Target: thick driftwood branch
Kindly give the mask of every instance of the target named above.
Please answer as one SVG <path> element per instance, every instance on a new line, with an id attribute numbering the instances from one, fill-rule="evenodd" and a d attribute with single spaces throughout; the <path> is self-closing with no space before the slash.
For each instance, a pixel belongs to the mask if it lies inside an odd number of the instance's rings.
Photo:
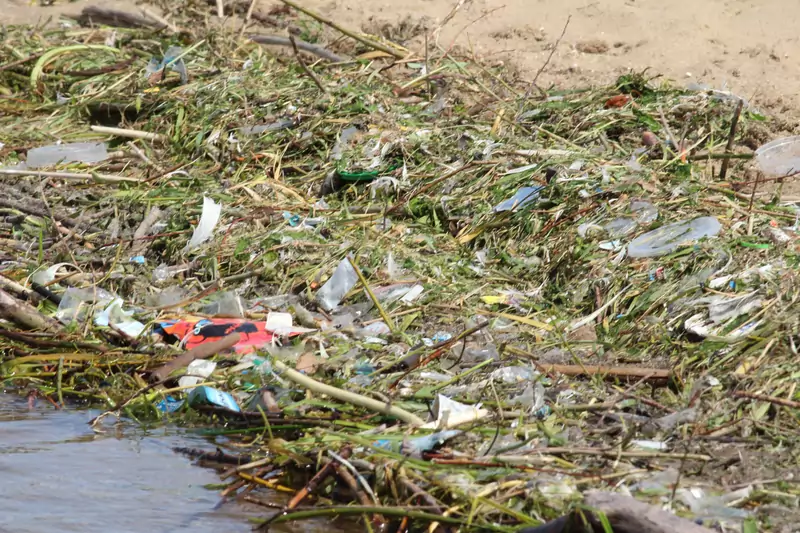
<path id="1" fill-rule="evenodd" d="M 162 366 L 152 372 L 150 376 L 151 381 L 162 381 L 175 370 L 186 366 L 196 359 L 205 359 L 231 348 L 240 340 L 240 333 L 234 333 L 218 340 L 202 344 L 184 353 Z"/>
<path id="2" fill-rule="evenodd" d="M 587 493 L 584 503 L 590 508 L 605 514 L 614 533 L 712 533 L 712 531 L 689 520 L 679 517 L 660 508 L 617 493 L 592 491 Z M 594 513 L 586 511 L 574 511 L 568 515 L 540 526 L 520 529 L 517 533 L 604 533 L 604 529 L 599 519 Z"/>
<path id="3" fill-rule="evenodd" d="M 7 319 L 21 327 L 27 329 L 49 331 L 58 331 L 62 329 L 60 324 L 55 320 L 49 317 L 42 315 L 37 309 L 26 303 L 22 302 L 0 289 L 0 317 Z"/>

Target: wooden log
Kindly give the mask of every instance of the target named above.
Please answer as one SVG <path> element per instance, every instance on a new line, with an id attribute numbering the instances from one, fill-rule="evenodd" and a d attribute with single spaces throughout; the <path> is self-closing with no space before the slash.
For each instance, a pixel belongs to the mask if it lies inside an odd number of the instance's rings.
<path id="1" fill-rule="evenodd" d="M 187 366 L 196 359 L 205 359 L 231 348 L 240 340 L 240 333 L 233 333 L 218 340 L 202 344 L 182 354 L 164 365 L 153 371 L 150 375 L 151 381 L 162 381 L 173 371 Z"/>
<path id="2" fill-rule="evenodd" d="M 712 531 L 689 520 L 677 516 L 660 508 L 621 494 L 597 491 L 592 491 L 586 494 L 584 504 L 593 510 L 576 511 L 540 526 L 520 529 L 517 533 L 606 533 L 595 511 L 604 513 L 614 533 L 712 533 Z"/>

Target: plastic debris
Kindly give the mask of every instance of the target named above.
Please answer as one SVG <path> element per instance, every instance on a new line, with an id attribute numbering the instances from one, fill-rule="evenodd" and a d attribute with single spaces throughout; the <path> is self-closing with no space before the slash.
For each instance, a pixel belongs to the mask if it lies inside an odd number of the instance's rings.
<path id="1" fill-rule="evenodd" d="M 74 322 L 82 323 L 86 321 L 88 311 L 93 307 L 105 308 L 109 304 L 116 298 L 113 295 L 102 289 L 89 289 L 69 288 L 64 293 L 61 298 L 55 317 L 64 324 L 68 325 Z"/>
<path id="2" fill-rule="evenodd" d="M 423 452 L 431 451 L 451 439 L 462 434 L 462 430 L 447 430 L 420 437 L 401 441 L 393 440 L 378 440 L 372 444 L 381 448 L 403 453 L 410 456 L 416 457 L 420 457 Z"/>
<path id="3" fill-rule="evenodd" d="M 215 362 L 203 359 L 199 359 L 191 362 L 187 367 L 186 374 L 179 379 L 179 386 L 183 387 L 187 387 L 198 384 L 211 375 L 215 369 L 217 365 Z"/>
<path id="4" fill-rule="evenodd" d="M 241 408 L 231 394 L 206 386 L 192 388 L 187 399 L 189 405 L 195 407 L 195 406 L 208 405 L 220 407 L 237 412 L 241 412 Z"/>
<path id="5" fill-rule="evenodd" d="M 655 257 L 667 254 L 686 244 L 691 244 L 702 238 L 716 236 L 722 228 L 716 217 L 701 217 L 688 221 L 678 222 L 666 225 L 638 237 L 629 243 L 627 252 L 630 257 L 636 258 Z"/>
<path id="6" fill-rule="evenodd" d="M 780 138 L 759 147 L 755 153 L 756 162 L 763 173 L 769 176 L 776 177 L 788 176 L 800 172 L 800 136 L 794 136 L 792 137 Z"/>
<path id="7" fill-rule="evenodd" d="M 31 281 L 40 285 L 45 286 L 54 281 L 56 278 L 61 268 L 65 266 L 69 266 L 69 263 L 57 263 L 43 270 L 36 270 L 31 277 Z"/>
<path id="8" fill-rule="evenodd" d="M 190 319 L 162 321 L 156 324 L 154 331 L 159 334 L 175 337 L 179 340 L 181 346 L 188 350 L 205 343 L 217 340 L 233 333 L 241 333 L 241 339 L 234 347 L 235 351 L 240 354 L 250 353 L 257 349 L 273 344 L 279 334 L 266 328 L 266 322 L 260 322 L 242 319 Z M 279 335 L 285 335 L 290 337 L 298 335 L 306 330 L 293 330 L 289 332 L 281 331 Z"/>
<path id="9" fill-rule="evenodd" d="M 535 201 L 539 197 L 539 193 L 543 188 L 541 185 L 536 187 L 522 187 L 510 198 L 496 205 L 493 210 L 497 213 L 502 212 L 515 210 L 525 206 Z"/>
<path id="10" fill-rule="evenodd" d="M 432 405 L 432 412 L 434 417 L 434 421 L 427 424 L 422 428 L 438 429 L 436 430 L 455 427 L 464 424 L 477 421 L 488 415 L 489 411 L 480 408 L 480 404 L 473 406 L 460 403 L 449 398 L 441 394 L 438 394 Z"/>
<path id="11" fill-rule="evenodd" d="M 190 251 L 195 249 L 203 243 L 210 239 L 219 220 L 221 212 L 222 205 L 215 202 L 208 197 L 204 197 L 202 211 L 200 220 L 198 224 L 195 228 L 192 237 L 183 251 Z"/>
<path id="12" fill-rule="evenodd" d="M 117 330 L 121 331 L 130 338 L 137 338 L 145 329 L 145 325 L 138 321 L 131 318 L 135 312 L 131 311 L 125 311 L 121 308 L 124 302 L 121 298 L 116 298 L 103 310 L 95 314 L 94 321 L 96 325 L 108 327 L 110 326 Z"/>
<path id="13" fill-rule="evenodd" d="M 167 397 L 157 403 L 156 407 L 159 411 L 167 413 L 172 413 L 177 411 L 181 407 L 185 404 L 185 400 L 177 400 L 171 396 L 167 396 Z"/>
<path id="14" fill-rule="evenodd" d="M 635 215 L 637 223 L 644 225 L 654 222 L 658 217 L 659 212 L 657 207 L 648 201 L 640 200 L 633 200 L 630 204 L 630 212 Z"/>
<path id="15" fill-rule="evenodd" d="M 291 119 L 283 119 L 272 123 L 260 125 L 241 127 L 236 130 L 243 135 L 260 135 L 267 132 L 281 131 L 282 130 L 289 129 L 295 126 L 295 121 Z"/>
<path id="16" fill-rule="evenodd" d="M 636 229 L 637 225 L 636 221 L 630 218 L 617 218 L 605 224 L 603 227 L 610 237 L 615 239 L 630 234 Z"/>
<path id="17" fill-rule="evenodd" d="M 696 487 L 678 490 L 679 497 L 691 510 L 694 515 L 701 519 L 707 519 L 727 521 L 731 520 L 739 521 L 751 516 L 748 511 L 729 506 L 739 501 L 746 501 L 752 494 L 752 486 L 748 486 L 742 489 L 717 496 L 708 496 L 703 489 Z"/>
<path id="18" fill-rule="evenodd" d="M 161 61 L 152 57 L 146 67 L 146 71 L 149 77 L 159 74 L 169 65 L 170 70 L 178 73 L 182 84 L 188 83 L 188 73 L 183 58 L 177 59 L 183 52 L 182 47 L 171 46 L 166 51 Z"/>
<path id="19" fill-rule="evenodd" d="M 346 257 L 338 265 L 331 277 L 316 294 L 316 300 L 325 310 L 330 311 L 337 307 L 344 297 L 355 285 L 358 281 L 358 276 Z"/>
<path id="20" fill-rule="evenodd" d="M 102 143 L 85 142 L 83 143 L 66 143 L 56 144 L 30 149 L 27 154 L 27 159 L 24 166 L 25 168 L 36 169 L 53 166 L 59 164 L 74 163 L 78 162 L 83 163 L 96 163 L 104 161 L 109 157 L 106 144 Z"/>

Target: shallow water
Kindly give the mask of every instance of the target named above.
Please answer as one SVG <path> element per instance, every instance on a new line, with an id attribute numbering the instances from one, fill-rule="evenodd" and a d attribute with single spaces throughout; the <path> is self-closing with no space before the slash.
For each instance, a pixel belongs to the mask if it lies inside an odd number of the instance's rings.
<path id="1" fill-rule="evenodd" d="M 56 410 L 47 401 L 38 400 L 31 410 L 25 399 L 0 393 L 0 533 L 43 533 L 52 531 L 90 533 L 158 533 L 162 532 L 235 533 L 253 531 L 247 516 L 263 517 L 274 512 L 259 506 L 229 502 L 219 506 L 219 493 L 204 486 L 221 482 L 215 471 L 193 465 L 191 459 L 174 453 L 172 446 L 194 447 L 214 451 L 215 445 L 212 441 L 173 429 L 146 432 L 135 426 L 122 423 L 111 423 L 103 427 L 104 434 L 96 434 L 86 423 L 99 412 L 83 410 Z M 305 523 L 303 530 L 309 532 L 322 529 Z"/>

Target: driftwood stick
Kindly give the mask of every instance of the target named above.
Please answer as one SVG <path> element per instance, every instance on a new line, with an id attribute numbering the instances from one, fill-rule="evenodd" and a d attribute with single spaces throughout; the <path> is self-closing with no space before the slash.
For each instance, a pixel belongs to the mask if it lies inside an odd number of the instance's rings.
<path id="1" fill-rule="evenodd" d="M 619 367 L 609 366 L 545 364 L 537 363 L 536 366 L 541 370 L 548 373 L 558 373 L 569 376 L 592 376 L 599 375 L 603 376 L 607 379 L 614 379 L 633 380 L 644 379 L 649 382 L 668 381 L 673 373 L 668 369 L 659 369 L 639 367 Z"/>
<path id="2" fill-rule="evenodd" d="M 240 339 L 240 333 L 233 333 L 221 339 L 203 344 L 188 351 L 155 370 L 151 373 L 150 378 L 153 381 L 162 381 L 175 370 L 186 366 L 196 359 L 205 359 L 225 350 L 232 348 Z"/>
<path id="3" fill-rule="evenodd" d="M 297 48 L 304 51 L 318 56 L 329 61 L 337 63 L 346 61 L 346 58 L 337 55 L 321 46 L 309 43 L 301 40 L 295 39 Z M 252 34 L 247 36 L 253 41 L 259 44 L 266 45 L 286 46 L 291 48 L 292 44 L 289 38 L 281 36 L 275 35 Z"/>
<path id="4" fill-rule="evenodd" d="M 327 93 L 327 91 L 319 79 L 313 71 L 306 65 L 299 52 L 297 44 L 295 39 L 293 35 L 290 35 L 289 38 L 296 58 L 299 64 L 304 72 L 315 84 L 319 88 L 322 93 Z"/>
<path id="5" fill-rule="evenodd" d="M 726 155 L 732 150 L 739 120 L 745 102 L 740 98 L 734 113 L 725 151 Z M 729 159 L 727 158 L 722 161 L 719 177 L 719 181 L 724 181 L 726 177 L 729 164 Z"/>
<path id="6" fill-rule="evenodd" d="M 23 328 L 33 330 L 54 331 L 58 331 L 62 329 L 60 324 L 55 320 L 49 317 L 42 315 L 37 309 L 26 303 L 18 300 L 0 288 L 0 317 L 4 318 L 13 322 Z"/>
<path id="7" fill-rule="evenodd" d="M 277 518 L 285 513 L 294 509 L 307 497 L 319 488 L 327 478 L 335 474 L 337 469 L 341 464 L 335 460 L 330 460 L 327 464 L 320 469 L 309 481 L 305 486 L 296 493 L 282 510 L 271 517 L 257 528 L 261 531 L 266 531 L 271 523 Z M 339 454 L 343 459 L 348 459 L 352 453 L 351 447 L 344 447 Z"/>
<path id="8" fill-rule="evenodd" d="M 280 0 L 281 2 L 307 15 L 324 24 L 325 24 L 371 48 L 384 52 L 396 58 L 401 59 L 405 57 L 404 53 L 400 51 L 371 40 L 343 27 L 335 22 L 327 18 L 322 15 L 303 7 L 291 0 Z"/>
<path id="9" fill-rule="evenodd" d="M 793 408 L 800 408 L 800 402 L 787 399 L 774 397 L 761 394 L 745 392 L 746 391 L 737 391 L 733 393 L 733 397 L 749 399 L 771 403 L 777 405 Z"/>

